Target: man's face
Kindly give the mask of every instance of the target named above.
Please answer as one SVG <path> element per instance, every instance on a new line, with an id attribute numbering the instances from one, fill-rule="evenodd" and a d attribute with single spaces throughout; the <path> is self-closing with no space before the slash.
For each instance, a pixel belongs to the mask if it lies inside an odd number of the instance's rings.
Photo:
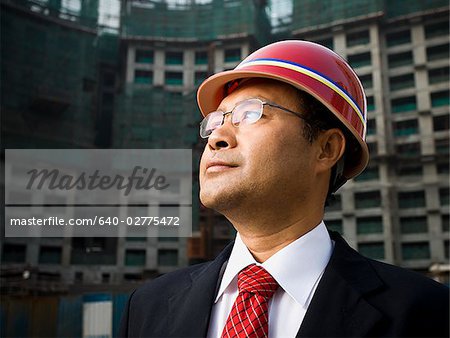
<path id="1" fill-rule="evenodd" d="M 227 212 L 266 208 L 276 208 L 282 204 L 300 203 L 306 199 L 311 188 L 310 178 L 314 173 L 314 149 L 302 135 L 303 120 L 293 114 L 265 105 L 261 119 L 252 125 L 232 126 L 230 114 L 226 116 L 224 124 L 212 132 L 205 147 L 200 164 L 200 199 L 204 205 L 227 215 Z M 298 111 L 298 91 L 286 84 L 274 81 L 253 79 L 244 83 L 228 96 L 223 99 L 217 110 L 230 112 L 238 103 L 248 99 L 257 98 L 280 105 L 291 110 Z"/>

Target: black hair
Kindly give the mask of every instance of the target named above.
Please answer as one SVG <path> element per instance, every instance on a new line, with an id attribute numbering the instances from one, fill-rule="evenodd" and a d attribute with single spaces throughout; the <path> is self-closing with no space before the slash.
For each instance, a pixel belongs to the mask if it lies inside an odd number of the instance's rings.
<path id="1" fill-rule="evenodd" d="M 302 134 L 309 143 L 311 143 L 316 140 L 321 131 L 337 128 L 343 132 L 346 140 L 346 148 L 344 154 L 338 162 L 333 166 L 330 177 L 329 189 L 328 189 L 325 206 L 330 205 L 335 198 L 334 194 L 347 180 L 343 175 L 345 160 L 351 160 L 351 158 L 358 158 L 355 153 L 360 152 L 359 145 L 355 138 L 347 129 L 343 124 L 325 105 L 308 93 L 299 89 L 298 99 L 299 111 L 304 112 L 309 121 L 303 124 Z"/>

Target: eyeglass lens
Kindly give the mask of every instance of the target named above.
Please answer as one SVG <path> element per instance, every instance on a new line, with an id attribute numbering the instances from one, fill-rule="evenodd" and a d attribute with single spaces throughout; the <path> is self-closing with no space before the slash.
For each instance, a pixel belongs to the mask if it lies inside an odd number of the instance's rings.
<path id="1" fill-rule="evenodd" d="M 239 103 L 235 106 L 231 112 L 231 115 L 232 124 L 236 126 L 243 125 L 252 124 L 256 122 L 261 118 L 262 114 L 263 106 L 263 102 L 258 99 L 250 99 Z M 205 138 L 209 136 L 212 132 L 223 124 L 225 119 L 225 115 L 230 112 L 225 112 L 217 111 L 209 114 L 205 117 L 201 124 L 200 129 L 200 133 L 201 137 Z"/>

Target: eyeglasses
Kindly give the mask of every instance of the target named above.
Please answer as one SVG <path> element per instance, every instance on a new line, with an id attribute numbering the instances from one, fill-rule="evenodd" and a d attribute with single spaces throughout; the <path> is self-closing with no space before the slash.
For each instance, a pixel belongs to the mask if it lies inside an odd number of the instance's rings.
<path id="1" fill-rule="evenodd" d="M 214 130 L 220 127 L 224 122 L 227 115 L 231 114 L 231 121 L 234 126 L 248 125 L 256 123 L 262 116 L 264 106 L 267 105 L 293 114 L 311 124 L 315 124 L 315 123 L 299 113 L 273 103 L 263 101 L 255 98 L 256 99 L 249 99 L 238 103 L 232 110 L 227 112 L 219 111 L 215 111 L 208 114 L 202 121 L 200 125 L 200 136 L 203 138 L 208 138 Z"/>

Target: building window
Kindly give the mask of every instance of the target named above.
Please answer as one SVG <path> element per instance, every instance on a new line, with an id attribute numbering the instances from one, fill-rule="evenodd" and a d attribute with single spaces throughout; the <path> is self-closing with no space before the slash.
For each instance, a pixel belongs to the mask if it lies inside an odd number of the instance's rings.
<path id="1" fill-rule="evenodd" d="M 381 195 L 379 191 L 368 191 L 370 192 L 365 192 L 355 193 L 355 208 L 358 209 L 373 208 L 380 207 L 381 205 Z"/>
<path id="2" fill-rule="evenodd" d="M 166 72 L 165 75 L 165 84 L 168 85 L 182 85 L 183 83 L 183 73 L 181 72 Z"/>
<path id="3" fill-rule="evenodd" d="M 449 57 L 449 51 L 450 45 L 448 44 L 444 44 L 446 45 L 442 45 L 430 47 L 429 46 L 426 50 L 427 56 L 427 60 L 429 61 L 433 61 L 443 59 L 448 59 Z"/>
<path id="4" fill-rule="evenodd" d="M 416 216 L 414 217 L 401 217 L 400 219 L 400 223 L 401 233 L 405 234 L 418 233 L 424 233 L 428 232 L 427 217 L 425 216 Z"/>
<path id="5" fill-rule="evenodd" d="M 367 135 L 372 135 L 376 134 L 376 120 L 374 119 L 368 119 L 367 124 Z"/>
<path id="6" fill-rule="evenodd" d="M 388 55 L 388 64 L 389 68 L 394 68 L 413 64 L 413 56 L 411 51 L 407 51 L 409 52 L 405 52 L 394 54 Z"/>
<path id="7" fill-rule="evenodd" d="M 373 96 L 369 96 L 368 98 L 367 96 L 367 110 L 370 111 L 374 111 L 375 109 L 375 105 L 374 98 Z"/>
<path id="8" fill-rule="evenodd" d="M 450 224 L 450 219 L 449 214 L 445 214 L 441 215 L 441 227 L 443 232 L 449 232 Z"/>
<path id="9" fill-rule="evenodd" d="M 315 42 L 330 49 L 333 49 L 334 47 L 334 43 L 332 38 L 326 38 L 328 39 L 316 40 Z"/>
<path id="10" fill-rule="evenodd" d="M 137 63 L 148 64 L 153 64 L 154 60 L 154 52 L 151 50 L 136 50 L 135 58 L 135 62 Z"/>
<path id="11" fill-rule="evenodd" d="M 328 229 L 340 233 L 342 236 L 343 232 L 343 229 L 342 220 L 338 219 L 339 220 L 329 220 L 325 221 L 325 223 Z"/>
<path id="12" fill-rule="evenodd" d="M 412 88 L 415 86 L 414 75 L 415 74 L 405 74 L 407 75 L 402 75 L 389 78 L 390 90 L 394 91 L 408 88 Z"/>
<path id="13" fill-rule="evenodd" d="M 379 170 L 378 166 L 369 166 L 365 168 L 365 169 L 361 174 L 355 177 L 355 181 L 364 181 L 375 180 L 379 179 Z"/>
<path id="14" fill-rule="evenodd" d="M 405 136 L 413 135 L 418 133 L 418 120 L 416 119 L 410 119 L 412 120 L 407 120 L 395 122 L 393 123 L 393 127 L 394 135 L 398 137 Z"/>
<path id="15" fill-rule="evenodd" d="M 366 52 L 364 53 L 363 53 L 351 55 L 348 56 L 348 61 L 351 66 L 355 68 L 357 68 L 371 65 L 371 56 L 370 52 Z"/>
<path id="16" fill-rule="evenodd" d="M 404 260 L 426 259 L 430 259 L 430 252 L 429 243 L 427 242 L 420 242 L 416 243 L 403 243 L 402 246 L 402 256 Z"/>
<path id="17" fill-rule="evenodd" d="M 124 238 L 126 239 L 124 240 L 131 242 L 145 242 L 147 239 L 147 237 L 138 237 L 132 236 L 128 236 Z"/>
<path id="18" fill-rule="evenodd" d="M 398 45 L 410 43 L 411 41 L 411 34 L 409 30 L 404 31 L 396 32 L 395 32 L 387 34 L 386 37 L 386 42 L 388 47 L 398 46 Z"/>
<path id="19" fill-rule="evenodd" d="M 398 195 L 398 200 L 399 208 L 403 209 L 410 208 L 416 208 L 425 207 L 426 205 L 425 195 L 424 191 L 413 191 L 409 192 L 399 192 Z"/>
<path id="20" fill-rule="evenodd" d="M 109 237 L 73 237 L 71 247 L 71 264 L 90 265 L 116 265 L 116 258 L 117 238 Z"/>
<path id="21" fill-rule="evenodd" d="M 449 204 L 449 188 L 441 188 L 440 190 L 439 188 L 440 205 L 443 206 L 448 206 Z"/>
<path id="22" fill-rule="evenodd" d="M 441 162 L 437 163 L 437 170 L 438 174 L 449 174 L 450 172 L 449 162 L 447 161 L 443 161 L 445 162 Z"/>
<path id="23" fill-rule="evenodd" d="M 449 154 L 449 139 L 437 139 L 439 140 L 435 140 L 435 152 L 436 154 L 447 155 Z"/>
<path id="24" fill-rule="evenodd" d="M 412 158 L 419 157 L 421 153 L 421 148 L 420 143 L 416 142 L 414 143 L 409 143 L 399 144 L 395 145 L 395 149 L 396 153 L 399 158 Z"/>
<path id="25" fill-rule="evenodd" d="M 358 251 L 364 256 L 374 259 L 384 259 L 385 256 L 384 251 L 384 243 L 382 242 L 375 242 L 373 243 L 359 243 L 358 246 Z"/>
<path id="26" fill-rule="evenodd" d="M 381 233 L 383 232 L 383 228 L 382 217 L 376 216 L 372 217 L 364 217 L 358 218 L 356 219 L 357 227 L 357 234 L 366 234 Z"/>
<path id="27" fill-rule="evenodd" d="M 239 48 L 235 48 L 231 49 L 226 49 L 224 53 L 224 62 L 228 63 L 229 62 L 239 62 L 241 59 L 241 49 Z"/>
<path id="28" fill-rule="evenodd" d="M 432 107 L 437 107 L 446 106 L 450 105 L 450 100 L 449 91 L 445 90 L 447 91 L 443 91 L 432 93 L 431 94 L 431 103 Z"/>
<path id="29" fill-rule="evenodd" d="M 127 281 L 136 282 L 140 281 L 144 278 L 143 277 L 141 273 L 124 273 L 123 275 L 123 279 Z"/>
<path id="30" fill-rule="evenodd" d="M 365 75 L 359 76 L 360 79 L 362 83 L 364 88 L 367 89 L 373 88 L 373 79 L 372 74 L 367 74 Z"/>
<path id="31" fill-rule="evenodd" d="M 166 52 L 165 55 L 165 64 L 168 65 L 182 65 L 183 63 L 183 52 Z"/>
<path id="32" fill-rule="evenodd" d="M 365 45 L 370 43 L 370 38 L 368 29 L 364 31 L 362 31 L 354 33 L 349 33 L 346 37 L 347 43 L 347 47 L 351 47 L 359 45 Z"/>
<path id="33" fill-rule="evenodd" d="M 195 72 L 195 85 L 200 85 L 207 77 L 207 72 Z"/>
<path id="34" fill-rule="evenodd" d="M 370 154 L 372 155 L 376 155 L 378 153 L 378 149 L 377 142 L 368 142 L 367 144 L 369 151 Z"/>
<path id="35" fill-rule="evenodd" d="M 24 263 L 26 259 L 26 245 L 22 244 L 10 244 L 6 243 L 3 245 L 2 256 L 2 262 L 5 263 Z"/>
<path id="36" fill-rule="evenodd" d="M 150 71 L 139 70 L 135 70 L 134 81 L 134 83 L 139 84 L 150 84 L 150 86 L 153 82 L 153 73 Z"/>
<path id="37" fill-rule="evenodd" d="M 337 194 L 335 195 L 334 196 L 334 200 L 333 200 L 329 203 L 331 204 L 327 206 L 327 211 L 338 211 L 342 209 L 342 206 L 341 195 Z"/>
<path id="38" fill-rule="evenodd" d="M 77 283 L 81 283 L 83 282 L 83 278 L 84 276 L 83 272 L 79 271 L 77 271 L 76 273 L 75 271 L 74 278 L 74 282 Z"/>
<path id="39" fill-rule="evenodd" d="M 445 240 L 444 243 L 444 254 L 445 258 L 449 259 L 449 245 L 450 241 L 449 240 Z"/>
<path id="40" fill-rule="evenodd" d="M 449 67 L 445 67 L 441 68 L 437 68 L 428 70 L 428 74 L 429 82 L 430 84 L 443 83 L 448 83 L 449 81 Z"/>
<path id="41" fill-rule="evenodd" d="M 177 266 L 178 264 L 178 250 L 174 249 L 159 249 L 158 252 L 158 265 L 161 266 Z"/>
<path id="42" fill-rule="evenodd" d="M 109 283 L 110 281 L 110 277 L 111 277 L 110 273 L 102 273 L 101 277 L 102 279 L 102 283 L 105 284 Z"/>
<path id="43" fill-rule="evenodd" d="M 415 96 L 411 96 L 409 97 L 404 97 L 391 100 L 391 104 L 392 112 L 395 113 L 400 113 L 412 111 L 416 110 L 417 106 L 416 102 L 416 98 Z"/>
<path id="44" fill-rule="evenodd" d="M 422 176 L 423 174 L 423 167 L 420 165 L 397 165 L 396 168 L 396 172 L 397 176 L 403 177 L 404 176 Z"/>
<path id="45" fill-rule="evenodd" d="M 448 36 L 449 34 L 449 25 L 448 21 L 442 21 L 442 22 L 425 25 L 425 37 L 428 39 L 441 36 Z"/>
<path id="46" fill-rule="evenodd" d="M 42 246 L 41 248 L 40 246 L 39 259 L 39 263 L 44 264 L 61 264 L 62 252 L 62 248 L 60 247 Z"/>
<path id="47" fill-rule="evenodd" d="M 146 251 L 142 249 L 127 249 L 125 253 L 125 265 L 128 266 L 145 266 L 146 262 Z"/>
<path id="48" fill-rule="evenodd" d="M 446 115 L 436 116 L 433 117 L 433 129 L 435 132 L 449 130 L 449 116 L 447 113 Z"/>
<path id="49" fill-rule="evenodd" d="M 208 64 L 208 55 L 207 51 L 196 51 L 195 54 L 195 64 L 198 65 L 203 65 Z"/>

